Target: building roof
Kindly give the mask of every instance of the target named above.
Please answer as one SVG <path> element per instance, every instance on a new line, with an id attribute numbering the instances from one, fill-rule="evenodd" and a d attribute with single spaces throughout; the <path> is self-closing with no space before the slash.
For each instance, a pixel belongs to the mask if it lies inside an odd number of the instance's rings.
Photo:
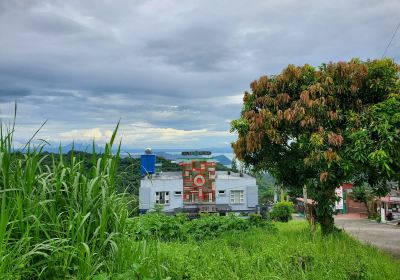
<path id="1" fill-rule="evenodd" d="M 384 198 L 383 196 L 380 200 L 381 202 L 395 204 L 400 204 L 400 197 L 386 196 Z"/>

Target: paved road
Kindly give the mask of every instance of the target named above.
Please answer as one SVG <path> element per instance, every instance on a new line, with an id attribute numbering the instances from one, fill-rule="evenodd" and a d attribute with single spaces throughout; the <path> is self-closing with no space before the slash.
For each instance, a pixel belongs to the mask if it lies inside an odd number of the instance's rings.
<path id="1" fill-rule="evenodd" d="M 335 219 L 335 223 L 339 228 L 343 228 L 346 232 L 360 240 L 362 242 L 366 243 L 370 243 L 379 248 L 390 253 L 397 258 L 400 258 L 400 227 L 396 226 L 389 225 L 377 223 L 366 219 L 345 219 Z"/>

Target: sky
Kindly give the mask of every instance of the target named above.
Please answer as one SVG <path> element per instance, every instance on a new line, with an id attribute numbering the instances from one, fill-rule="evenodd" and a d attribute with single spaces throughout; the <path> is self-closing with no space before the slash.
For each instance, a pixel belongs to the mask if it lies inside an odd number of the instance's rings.
<path id="1" fill-rule="evenodd" d="M 237 136 L 229 132 L 231 119 L 239 118 L 243 93 L 252 81 L 263 75 L 279 74 L 288 64 L 302 65 L 307 63 L 316 66 L 327 62 L 348 60 L 355 57 L 365 60 L 381 57 L 400 19 L 400 0 L 384 0 L 290 1 L 198 0 L 176 1 L 172 0 L 104 1 L 95 0 L 75 1 L 44 1 L 0 0 L 0 117 L 4 123 L 10 123 L 14 113 L 14 103 L 17 102 L 17 123 L 15 135 L 16 144 L 22 144 L 28 140 L 43 122 L 48 121 L 37 136 L 51 143 L 89 142 L 95 138 L 100 145 L 107 141 L 120 119 L 121 123 L 118 135 L 124 147 L 183 148 L 228 147 Z M 399 31 L 385 54 L 400 62 L 400 33 Z"/>

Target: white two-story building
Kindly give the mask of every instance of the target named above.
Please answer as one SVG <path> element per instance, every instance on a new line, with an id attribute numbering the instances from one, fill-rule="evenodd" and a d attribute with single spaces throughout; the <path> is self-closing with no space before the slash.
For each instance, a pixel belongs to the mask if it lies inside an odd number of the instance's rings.
<path id="1" fill-rule="evenodd" d="M 215 209 L 211 207 L 214 211 L 209 212 L 234 212 L 255 213 L 258 202 L 258 190 L 255 178 L 247 175 L 240 176 L 236 173 L 229 173 L 225 171 L 217 171 L 215 178 L 215 200 L 213 204 L 196 202 L 195 200 L 190 202 L 185 202 L 183 198 L 183 191 L 182 172 L 165 172 L 156 176 L 148 177 L 146 176 L 142 178 L 139 193 L 139 208 L 142 213 L 152 209 L 157 204 L 164 205 L 164 212 L 175 212 L 178 210 L 197 207 L 215 205 Z"/>

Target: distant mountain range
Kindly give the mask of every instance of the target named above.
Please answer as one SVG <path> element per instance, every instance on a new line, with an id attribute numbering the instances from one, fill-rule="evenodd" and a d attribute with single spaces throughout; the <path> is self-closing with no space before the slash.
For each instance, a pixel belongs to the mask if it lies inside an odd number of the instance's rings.
<path id="1" fill-rule="evenodd" d="M 215 156 L 214 159 L 223 165 L 229 167 L 231 166 L 232 162 L 229 158 L 224 155 L 217 155 L 219 156 Z"/>
<path id="2" fill-rule="evenodd" d="M 73 143 L 64 146 L 61 146 L 62 153 L 67 153 L 74 149 L 74 151 L 80 151 L 85 152 L 92 153 L 93 149 L 93 144 L 77 143 L 71 144 Z M 46 145 L 43 150 L 48 152 L 51 153 L 59 153 L 60 149 L 60 146 L 54 145 Z M 99 146 L 95 144 L 94 148 L 95 148 L 96 153 L 100 153 L 104 152 L 104 147 Z"/>
<path id="3" fill-rule="evenodd" d="M 210 151 L 213 153 L 233 153 L 233 151 L 231 147 L 208 147 L 204 148 L 181 148 L 177 149 L 173 148 L 152 148 L 153 153 L 158 153 L 162 152 L 169 153 L 179 153 L 183 151 Z M 126 152 L 133 153 L 143 153 L 145 149 L 143 148 L 137 149 L 139 148 L 127 148 L 123 147 L 122 150 Z"/>
<path id="4" fill-rule="evenodd" d="M 231 153 L 233 152 L 231 147 L 208 147 L 204 148 L 182 148 L 179 149 L 175 148 L 154 148 L 151 150 L 155 153 L 179 153 L 183 151 L 210 151 L 213 153 Z M 93 145 L 92 143 L 75 143 L 73 144 L 71 143 L 67 145 L 62 145 L 62 151 L 66 153 L 72 150 L 72 146 L 74 146 L 74 150 L 79 151 L 92 151 Z M 122 152 L 135 154 L 144 152 L 145 148 L 136 148 L 122 147 L 121 150 Z M 59 152 L 59 145 L 54 144 L 52 145 L 47 145 L 44 150 L 50 152 Z M 100 152 L 104 151 L 104 147 L 95 144 L 95 149 Z M 116 149 L 115 145 L 113 149 Z"/>
<path id="5" fill-rule="evenodd" d="M 230 147 L 218 147 L 216 148 L 187 149 L 152 149 L 153 153 L 168 160 L 175 161 L 180 158 L 184 158 L 181 154 L 182 151 L 210 151 L 213 153 L 234 153 Z M 72 143 L 61 147 L 62 153 L 67 153 L 73 149 L 76 151 L 81 151 L 85 152 L 92 153 L 93 149 L 93 144 L 85 143 Z M 126 148 L 122 147 L 121 152 L 122 156 L 131 156 L 137 158 L 143 153 L 145 149 Z M 218 155 L 213 157 L 216 160 L 223 165 L 227 166 L 231 166 L 231 160 L 224 155 Z M 51 153 L 59 153 L 60 149 L 60 146 L 52 145 L 47 145 L 43 150 Z M 101 153 L 104 151 L 104 147 L 95 144 L 94 148 L 97 153 Z M 113 149 L 114 151 L 117 149 Z"/>
<path id="6" fill-rule="evenodd" d="M 183 156 L 180 154 L 173 154 L 166 152 L 152 152 L 156 155 L 172 161 L 175 161 L 179 159 L 185 158 L 185 156 Z M 214 159 L 223 165 L 228 166 L 232 165 L 231 164 L 231 160 L 227 157 L 224 155 L 216 155 L 218 156 L 213 156 Z M 139 156 L 138 154 L 137 156 Z"/>

